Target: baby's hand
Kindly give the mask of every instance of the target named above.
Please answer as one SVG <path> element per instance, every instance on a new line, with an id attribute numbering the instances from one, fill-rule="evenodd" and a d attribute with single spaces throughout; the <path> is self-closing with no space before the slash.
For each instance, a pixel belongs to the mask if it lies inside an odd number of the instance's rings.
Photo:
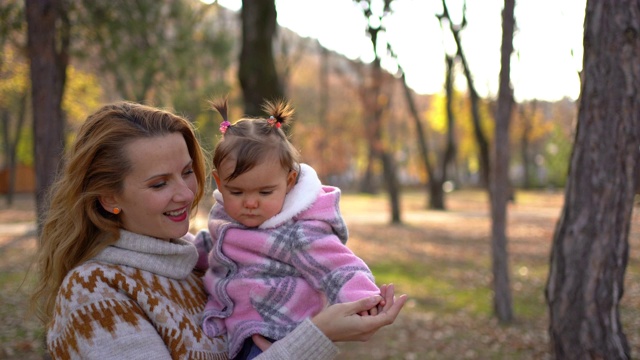
<path id="1" fill-rule="evenodd" d="M 263 352 L 267 350 L 272 344 L 272 343 L 259 334 L 254 334 L 253 336 L 252 334 L 252 339 L 255 345 L 263 351 Z"/>
<path id="2" fill-rule="evenodd" d="M 335 304 L 326 308 L 310 320 L 332 341 L 367 341 L 377 331 L 382 327 L 393 324 L 407 300 L 407 295 L 402 295 L 397 298 L 394 295 L 394 286 L 390 284 L 386 287 L 384 299 L 385 303 L 384 308 L 377 308 L 378 314 L 374 316 L 358 316 L 364 311 L 369 311 L 364 309 L 371 309 L 377 306 L 384 297 L 380 296 L 368 297 L 354 302 Z"/>
<path id="3" fill-rule="evenodd" d="M 374 316 L 381 312 L 384 307 L 386 303 L 387 284 L 383 284 L 380 288 L 382 299 L 378 304 L 378 305 L 366 311 L 363 311 L 358 314 L 361 316 Z"/>

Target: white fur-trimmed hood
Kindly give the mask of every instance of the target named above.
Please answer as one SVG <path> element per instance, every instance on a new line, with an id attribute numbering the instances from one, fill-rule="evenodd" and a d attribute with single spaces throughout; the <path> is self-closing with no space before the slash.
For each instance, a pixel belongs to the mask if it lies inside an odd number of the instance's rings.
<path id="1" fill-rule="evenodd" d="M 259 226 L 260 229 L 267 229 L 272 228 L 290 219 L 311 207 L 315 201 L 322 188 L 322 185 L 315 170 L 307 164 L 300 164 L 300 173 L 297 182 L 287 195 L 286 195 L 282 210 L 277 214 Z M 224 202 L 221 193 L 216 189 L 213 194 L 215 199 L 222 206 Z"/>

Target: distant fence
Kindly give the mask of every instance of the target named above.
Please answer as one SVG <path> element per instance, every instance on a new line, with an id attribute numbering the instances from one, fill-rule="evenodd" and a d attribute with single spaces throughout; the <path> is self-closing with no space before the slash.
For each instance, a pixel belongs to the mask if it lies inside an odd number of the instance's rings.
<path id="1" fill-rule="evenodd" d="M 19 165 L 16 168 L 16 174 L 14 192 L 17 193 L 30 193 L 34 192 L 35 188 L 35 172 L 33 166 Z M 5 194 L 8 192 L 9 184 L 9 171 L 6 167 L 0 170 L 0 194 Z"/>

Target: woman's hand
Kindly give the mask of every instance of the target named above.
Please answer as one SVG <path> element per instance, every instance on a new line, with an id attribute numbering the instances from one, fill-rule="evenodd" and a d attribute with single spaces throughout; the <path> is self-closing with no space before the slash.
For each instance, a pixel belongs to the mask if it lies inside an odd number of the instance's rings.
<path id="1" fill-rule="evenodd" d="M 346 341 L 366 341 L 382 327 L 392 324 L 407 300 L 406 293 L 395 299 L 394 288 L 393 284 L 381 286 L 381 296 L 375 296 L 348 303 L 335 304 L 328 307 L 323 310 L 310 320 L 329 338 L 335 342 Z M 374 315 L 362 316 L 358 314 L 370 310 L 369 314 L 378 313 Z"/>
<path id="2" fill-rule="evenodd" d="M 386 293 L 388 285 L 387 284 L 383 284 L 380 288 L 380 295 L 382 296 L 382 300 L 375 306 L 367 310 L 357 313 L 361 316 L 377 315 L 378 313 L 382 311 L 382 309 L 386 303 Z M 328 302 L 325 302 L 325 307 L 327 303 Z"/>

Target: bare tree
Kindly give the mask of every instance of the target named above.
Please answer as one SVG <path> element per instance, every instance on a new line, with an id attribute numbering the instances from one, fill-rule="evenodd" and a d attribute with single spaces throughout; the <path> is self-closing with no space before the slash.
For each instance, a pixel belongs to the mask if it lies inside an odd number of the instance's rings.
<path id="1" fill-rule="evenodd" d="M 520 145 L 520 149 L 523 172 L 523 186 L 526 190 L 532 187 L 531 180 L 531 171 L 532 163 L 530 146 L 531 148 L 531 142 L 530 138 L 533 127 L 533 122 L 537 109 L 538 102 L 535 99 L 528 103 L 519 104 L 518 108 L 520 115 L 520 119 L 522 122 L 522 129 Z"/>
<path id="2" fill-rule="evenodd" d="M 462 65 L 467 84 L 471 107 L 472 122 L 474 131 L 474 135 L 479 151 L 479 160 L 482 185 L 488 188 L 489 184 L 490 162 L 490 149 L 486 134 L 481 125 L 480 106 L 480 98 L 477 92 L 471 71 L 465 54 L 462 45 L 460 33 L 467 25 L 466 14 L 466 0 L 463 7 L 463 13 L 462 22 L 458 24 L 453 23 L 449 15 L 448 7 L 445 0 L 442 0 L 443 9 L 443 13 L 437 16 L 441 23 L 445 20 L 449 23 L 449 28 L 457 46 L 457 56 L 460 60 Z"/>
<path id="3" fill-rule="evenodd" d="M 509 128 L 512 115 L 513 101 L 513 91 L 510 81 L 510 63 L 513 50 L 514 16 L 515 0 L 505 0 L 502 15 L 501 69 L 499 76 L 499 88 L 496 115 L 495 135 L 490 187 L 492 230 L 492 263 L 494 298 L 493 304 L 495 314 L 501 322 L 509 322 L 513 319 L 512 300 L 509 279 L 509 273 L 506 228 L 507 212 L 507 202 L 510 196 L 509 167 L 510 154 L 509 145 Z"/>
<path id="4" fill-rule="evenodd" d="M 367 31 L 373 47 L 374 59 L 372 66 L 371 84 L 367 89 L 365 95 L 370 106 L 365 106 L 365 113 L 370 110 L 370 120 L 366 122 L 369 133 L 368 138 L 370 142 L 370 159 L 374 158 L 380 160 L 382 164 L 384 182 L 389 197 L 391 212 L 391 222 L 395 224 L 401 223 L 400 200 L 400 190 L 395 161 L 392 153 L 384 143 L 382 134 L 383 126 L 384 103 L 381 99 L 389 99 L 383 93 L 384 76 L 378 51 L 379 47 L 386 48 L 377 39 L 381 31 L 385 31 L 381 24 L 383 17 L 391 12 L 391 0 L 384 0 L 382 14 L 374 14 L 371 0 L 354 0 L 362 5 L 367 24 Z"/>
<path id="5" fill-rule="evenodd" d="M 8 165 L 7 167 L 9 171 L 8 187 L 6 197 L 7 205 L 12 207 L 15 190 L 17 159 L 17 148 L 21 140 L 22 131 L 27 119 L 28 95 L 28 91 L 19 95 L 15 105 L 18 110 L 12 122 L 13 116 L 9 110 L 5 109 L 0 109 L 0 122 L 2 129 L 2 135 L 5 153 Z"/>
<path id="6" fill-rule="evenodd" d="M 258 116 L 261 112 L 261 106 L 265 100 L 277 99 L 284 96 L 283 88 L 276 69 L 273 51 L 273 40 L 277 30 L 275 0 L 243 0 L 241 12 L 242 24 L 242 47 L 240 56 L 239 79 L 243 92 L 245 113 Z"/>
<path id="7" fill-rule="evenodd" d="M 453 160 L 456 152 L 454 130 L 455 117 L 452 104 L 454 90 L 453 83 L 453 72 L 454 58 L 449 55 L 445 56 L 446 66 L 446 78 L 445 83 L 447 118 L 447 139 L 440 164 L 440 171 L 436 171 L 437 164 L 433 164 L 429 155 L 430 151 L 429 143 L 422 125 L 421 119 L 410 89 L 406 81 L 406 75 L 402 67 L 398 63 L 398 67 L 402 82 L 405 98 L 407 102 L 407 107 L 416 128 L 416 135 L 420 153 L 425 170 L 428 176 L 427 190 L 429 194 L 428 208 L 432 209 L 445 210 L 444 192 L 443 185 L 447 178 L 447 171 L 450 164 Z M 396 58 L 396 55 L 389 45 L 389 52 Z"/>
<path id="8" fill-rule="evenodd" d="M 36 203 L 38 220 L 38 234 L 40 230 L 42 217 L 45 211 L 45 198 L 47 189 L 54 179 L 61 159 L 64 147 L 64 122 L 61 106 L 66 78 L 66 70 L 69 59 L 69 23 L 64 6 L 64 0 L 26 0 L 26 10 L 28 41 L 28 48 L 31 70 L 33 117 L 34 149 L 36 180 Z"/>
<path id="9" fill-rule="evenodd" d="M 443 153 L 439 177 L 433 179 L 433 184 L 430 185 L 431 192 L 430 201 L 430 208 L 435 209 L 445 209 L 443 184 L 447 181 L 447 170 L 454 159 L 456 154 L 455 135 L 455 113 L 453 109 L 454 92 L 454 66 L 455 58 L 445 54 L 446 70 L 445 86 L 446 98 L 447 130 L 447 139 Z"/>
<path id="10" fill-rule="evenodd" d="M 29 89 L 16 87 L 14 92 L 1 94 L 4 98 L 0 100 L 0 128 L 8 173 L 8 186 L 6 196 L 7 205 L 12 206 L 15 189 L 17 156 L 17 149 L 22 137 L 22 131 L 27 119 L 27 111 Z M 7 80 L 20 75 L 16 73 L 14 58 L 18 57 L 17 53 L 23 53 L 25 45 L 22 34 L 24 33 L 24 4 L 16 0 L 0 3 L 0 79 Z M 17 51 L 6 51 L 11 47 Z"/>
<path id="11" fill-rule="evenodd" d="M 629 235 L 634 197 L 634 174 L 640 166 L 640 27 L 640 0 L 597 1 L 587 0 L 586 7 L 584 42 L 583 75 L 576 133 L 565 191 L 565 203 L 554 233 L 546 295 L 550 318 L 549 332 L 552 351 L 556 359 L 630 359 L 630 349 L 620 321 L 619 306 L 624 290 L 624 277 L 629 255 Z"/>

